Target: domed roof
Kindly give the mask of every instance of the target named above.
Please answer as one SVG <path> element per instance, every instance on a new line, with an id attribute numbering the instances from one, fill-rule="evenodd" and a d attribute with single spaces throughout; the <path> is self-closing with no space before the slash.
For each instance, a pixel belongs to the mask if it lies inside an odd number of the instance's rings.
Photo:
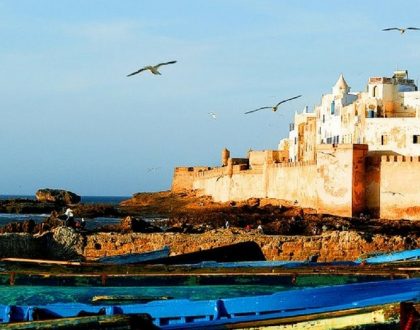
<path id="1" fill-rule="evenodd" d="M 336 94 L 344 94 L 349 92 L 350 90 L 350 88 L 344 78 L 343 74 L 340 74 L 340 75 L 334 87 L 333 88 L 333 93 Z"/>

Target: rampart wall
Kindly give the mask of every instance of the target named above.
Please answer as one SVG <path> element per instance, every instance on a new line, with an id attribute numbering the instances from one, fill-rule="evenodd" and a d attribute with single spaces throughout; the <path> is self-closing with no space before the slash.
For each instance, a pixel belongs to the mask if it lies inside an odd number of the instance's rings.
<path id="1" fill-rule="evenodd" d="M 340 145 L 317 145 L 317 161 L 311 162 L 287 163 L 271 163 L 267 162 L 254 168 L 249 168 L 246 162 L 235 166 L 230 158 L 227 166 L 215 168 L 190 168 L 176 169 L 173 184 L 177 189 L 194 189 L 205 195 L 211 195 L 217 202 L 241 201 L 251 198 L 270 198 L 282 200 L 297 201 L 300 206 L 314 208 L 319 212 L 347 217 L 356 216 L 363 212 L 367 211 L 374 217 L 379 217 L 385 219 L 420 219 L 420 195 L 418 187 L 420 180 L 420 157 L 389 156 L 377 156 L 368 154 L 367 145 L 338 144 Z"/>
<path id="2" fill-rule="evenodd" d="M 315 162 L 303 162 L 299 163 L 286 163 L 274 164 L 267 166 L 265 173 L 265 185 L 266 197 L 293 201 L 297 201 L 301 206 L 306 207 L 316 208 L 317 202 L 317 195 L 315 187 L 316 187 L 317 169 Z"/>
<path id="3" fill-rule="evenodd" d="M 193 189 L 193 182 L 197 174 L 206 171 L 211 170 L 211 167 L 176 167 L 174 170 L 173 180 L 172 181 L 171 190 L 175 192 L 185 190 L 189 190 Z"/>
<path id="4" fill-rule="evenodd" d="M 218 202 L 241 201 L 251 198 L 270 198 L 293 201 L 297 201 L 300 206 L 313 208 L 321 212 L 344 216 L 353 216 L 364 203 L 363 184 L 358 183 L 359 177 L 355 178 L 353 173 L 358 173 L 361 178 L 364 174 L 364 168 L 363 157 L 367 150 L 367 146 L 353 145 L 323 145 L 318 147 L 317 162 L 277 163 L 268 161 L 250 169 L 244 164 L 235 166 L 231 160 L 230 165 L 223 167 L 202 171 L 196 171 L 192 180 L 192 188 L 199 191 L 203 194 L 212 196 Z"/>
<path id="5" fill-rule="evenodd" d="M 380 209 L 380 217 L 390 219 L 420 219 L 420 193 L 419 189 L 420 177 L 420 157 L 388 156 L 382 156 L 380 163 L 380 189 L 379 193 Z"/>

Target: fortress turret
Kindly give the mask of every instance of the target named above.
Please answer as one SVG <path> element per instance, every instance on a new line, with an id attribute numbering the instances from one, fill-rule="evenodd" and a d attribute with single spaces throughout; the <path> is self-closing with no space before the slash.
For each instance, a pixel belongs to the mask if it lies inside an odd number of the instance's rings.
<path id="1" fill-rule="evenodd" d="M 225 147 L 222 151 L 222 155 L 221 158 L 222 162 L 222 166 L 227 166 L 228 164 L 228 160 L 230 157 L 230 151 L 226 148 Z"/>

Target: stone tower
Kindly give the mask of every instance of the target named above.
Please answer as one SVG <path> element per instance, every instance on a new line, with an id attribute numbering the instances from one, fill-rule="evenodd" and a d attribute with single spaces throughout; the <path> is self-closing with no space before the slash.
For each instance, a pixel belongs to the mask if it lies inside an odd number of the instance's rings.
<path id="1" fill-rule="evenodd" d="M 222 151 L 222 155 L 221 158 L 222 162 L 222 166 L 227 166 L 228 164 L 228 160 L 230 157 L 230 151 L 226 148 L 225 147 Z"/>

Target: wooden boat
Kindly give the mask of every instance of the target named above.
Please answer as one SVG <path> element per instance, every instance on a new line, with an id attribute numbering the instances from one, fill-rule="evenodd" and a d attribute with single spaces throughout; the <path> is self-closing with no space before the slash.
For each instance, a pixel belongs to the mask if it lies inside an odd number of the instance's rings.
<path id="1" fill-rule="evenodd" d="M 132 253 L 123 255 L 109 256 L 103 257 L 93 261 L 81 262 L 83 261 L 67 261 L 40 259 L 18 258 L 1 258 L 0 263 L 15 264 L 30 264 L 42 266 L 43 265 L 56 265 L 82 267 L 88 267 L 114 265 L 141 264 L 160 264 L 165 265 L 192 264 L 209 261 L 216 262 L 259 261 L 265 261 L 265 257 L 257 243 L 252 241 L 247 241 L 209 249 L 173 256 L 169 256 L 169 247 L 164 247 L 159 250 L 141 253 Z"/>
<path id="2" fill-rule="evenodd" d="M 411 250 L 406 250 L 394 252 L 384 253 L 379 253 L 372 255 L 363 256 L 355 261 L 361 263 L 371 264 L 386 263 L 396 262 L 409 261 L 420 261 L 420 249 L 415 249 Z"/>
<path id="3" fill-rule="evenodd" d="M 141 315 L 150 315 L 155 326 L 160 329 L 212 329 L 243 328 L 261 326 L 269 326 L 311 319 L 317 320 L 321 318 L 345 316 L 377 311 L 393 304 L 406 303 L 420 303 L 420 279 L 404 279 L 375 282 L 301 289 L 284 291 L 269 295 L 251 296 L 209 300 L 195 300 L 181 299 L 153 301 L 143 304 L 111 305 L 95 305 L 74 303 L 70 304 L 58 304 L 27 306 L 11 306 L 0 305 L 0 323 L 21 322 L 29 322 L 58 319 L 86 316 Z M 358 319 L 359 325 L 363 323 L 363 319 Z"/>
<path id="4" fill-rule="evenodd" d="M 170 249 L 166 246 L 161 249 L 153 251 L 141 253 L 133 253 L 120 255 L 100 257 L 95 261 L 102 264 L 117 264 L 121 265 L 130 264 L 147 263 L 157 259 L 160 259 L 169 257 Z"/>

